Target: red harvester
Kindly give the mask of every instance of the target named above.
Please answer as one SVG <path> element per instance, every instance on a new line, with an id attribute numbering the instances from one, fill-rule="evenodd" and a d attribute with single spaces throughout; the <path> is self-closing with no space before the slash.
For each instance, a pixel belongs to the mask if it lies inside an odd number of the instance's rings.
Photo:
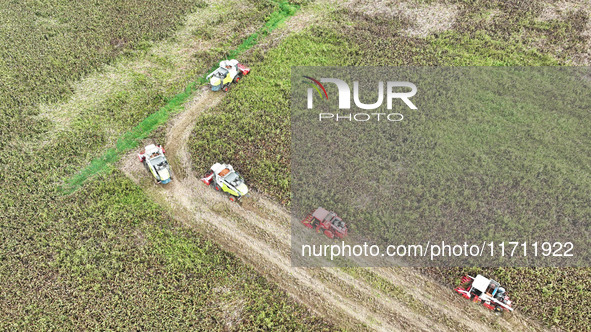
<path id="1" fill-rule="evenodd" d="M 336 237 L 342 239 L 347 236 L 348 230 L 346 225 L 339 216 L 335 213 L 327 210 L 321 207 L 320 207 L 308 215 L 306 217 L 302 222 L 305 226 L 312 229 L 316 229 L 317 232 L 322 232 L 328 237 L 332 239 Z"/>
<path id="2" fill-rule="evenodd" d="M 462 277 L 460 286 L 454 290 L 465 298 L 477 303 L 480 303 L 487 308 L 496 312 L 501 313 L 505 311 L 510 312 L 514 310 L 512 307 L 512 302 L 503 287 L 496 281 L 485 277 L 479 274 L 475 277 L 467 275 Z"/>

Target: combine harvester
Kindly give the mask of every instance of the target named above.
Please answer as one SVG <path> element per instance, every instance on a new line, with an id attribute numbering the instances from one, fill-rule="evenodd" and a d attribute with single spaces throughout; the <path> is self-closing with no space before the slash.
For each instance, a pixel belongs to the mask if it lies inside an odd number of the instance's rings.
<path id="1" fill-rule="evenodd" d="M 138 155 L 139 160 L 143 163 L 145 168 L 151 173 L 154 178 L 155 182 L 159 184 L 166 184 L 170 182 L 172 178 L 169 165 L 165 156 L 165 151 L 163 147 L 159 145 L 150 144 L 143 149 Z"/>
<path id="2" fill-rule="evenodd" d="M 211 73 L 205 78 L 209 80 L 212 91 L 219 91 L 220 89 L 227 93 L 229 88 L 232 83 L 237 83 L 242 77 L 246 75 L 250 72 L 250 68 L 247 67 L 237 61 L 238 60 L 233 59 L 231 60 L 227 60 L 221 61 L 218 69 Z"/>
<path id="3" fill-rule="evenodd" d="M 201 179 L 207 186 L 212 185 L 216 191 L 222 191 L 230 195 L 230 201 L 236 201 L 248 194 L 248 188 L 245 184 L 243 179 L 238 172 L 235 171 L 231 165 L 217 163 L 212 166 L 210 171 Z"/>
<path id="4" fill-rule="evenodd" d="M 512 303 L 505 291 L 505 289 L 496 281 L 485 277 L 479 274 L 475 277 L 467 275 L 462 278 L 460 286 L 454 289 L 465 298 L 477 303 L 482 303 L 485 307 L 498 313 L 511 312 L 514 310 L 511 305 Z"/>
<path id="5" fill-rule="evenodd" d="M 348 235 L 348 229 L 346 225 L 339 216 L 335 213 L 327 210 L 321 207 L 319 207 L 314 211 L 307 216 L 301 222 L 307 227 L 312 229 L 316 229 L 317 232 L 323 232 L 327 237 L 332 239 L 336 237 L 337 238 L 342 239 Z"/>

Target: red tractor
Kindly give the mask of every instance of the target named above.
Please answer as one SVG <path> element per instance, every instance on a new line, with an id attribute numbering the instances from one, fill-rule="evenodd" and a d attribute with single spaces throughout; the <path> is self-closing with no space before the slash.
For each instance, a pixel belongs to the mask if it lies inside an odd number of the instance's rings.
<path id="1" fill-rule="evenodd" d="M 305 226 L 309 228 L 314 229 L 318 232 L 322 232 L 328 237 L 332 239 L 336 237 L 342 239 L 347 236 L 348 230 L 347 226 L 337 214 L 333 212 L 327 210 L 321 207 L 320 207 L 314 211 L 307 216 L 302 222 Z"/>

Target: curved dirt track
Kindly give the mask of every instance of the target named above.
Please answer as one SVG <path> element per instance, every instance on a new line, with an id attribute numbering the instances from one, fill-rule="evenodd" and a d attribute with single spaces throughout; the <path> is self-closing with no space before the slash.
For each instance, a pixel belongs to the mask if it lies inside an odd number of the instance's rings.
<path id="1" fill-rule="evenodd" d="M 254 192 L 240 205 L 229 201 L 227 196 L 214 191 L 199 180 L 202 175 L 193 172 L 187 146 L 191 132 L 199 115 L 215 106 L 226 94 L 212 92 L 204 87 L 186 107 L 184 112 L 177 115 L 169 124 L 164 144 L 173 170 L 174 181 L 164 186 L 156 186 L 132 152 L 123 158 L 120 167 L 133 181 L 139 185 L 156 201 L 170 211 L 171 215 L 189 227 L 194 227 L 227 250 L 233 252 L 283 289 L 295 299 L 337 325 L 351 330 L 412 331 L 537 331 L 542 329 L 537 323 L 528 321 L 517 313 L 500 317 L 463 299 L 451 290 L 408 268 L 382 268 L 358 269 L 351 273 L 339 268 L 299 268 L 291 266 L 291 225 L 289 213 L 281 206 Z M 374 280 L 377 276 L 389 283 L 386 287 L 367 280 Z M 402 290 L 393 292 L 386 289 Z"/>

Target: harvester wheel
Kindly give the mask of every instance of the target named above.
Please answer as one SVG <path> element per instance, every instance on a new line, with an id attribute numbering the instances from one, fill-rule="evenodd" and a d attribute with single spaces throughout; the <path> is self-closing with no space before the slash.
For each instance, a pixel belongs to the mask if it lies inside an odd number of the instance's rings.
<path id="1" fill-rule="evenodd" d="M 241 79 L 241 75 L 239 73 L 234 79 L 234 83 L 236 83 Z"/>
<path id="2" fill-rule="evenodd" d="M 223 89 L 224 92 L 227 92 L 229 89 L 228 85 L 227 87 L 226 85 Z"/>
<path id="3" fill-rule="evenodd" d="M 496 315 L 502 315 L 504 311 L 502 307 L 497 305 L 496 307 L 495 305 L 494 311 Z"/>
<path id="4" fill-rule="evenodd" d="M 334 238 L 334 234 L 333 232 L 329 230 L 325 230 L 324 233 L 328 238 L 332 239 Z"/>
<path id="5" fill-rule="evenodd" d="M 232 196 L 229 197 L 230 201 L 235 202 L 236 201 L 234 197 Z"/>

